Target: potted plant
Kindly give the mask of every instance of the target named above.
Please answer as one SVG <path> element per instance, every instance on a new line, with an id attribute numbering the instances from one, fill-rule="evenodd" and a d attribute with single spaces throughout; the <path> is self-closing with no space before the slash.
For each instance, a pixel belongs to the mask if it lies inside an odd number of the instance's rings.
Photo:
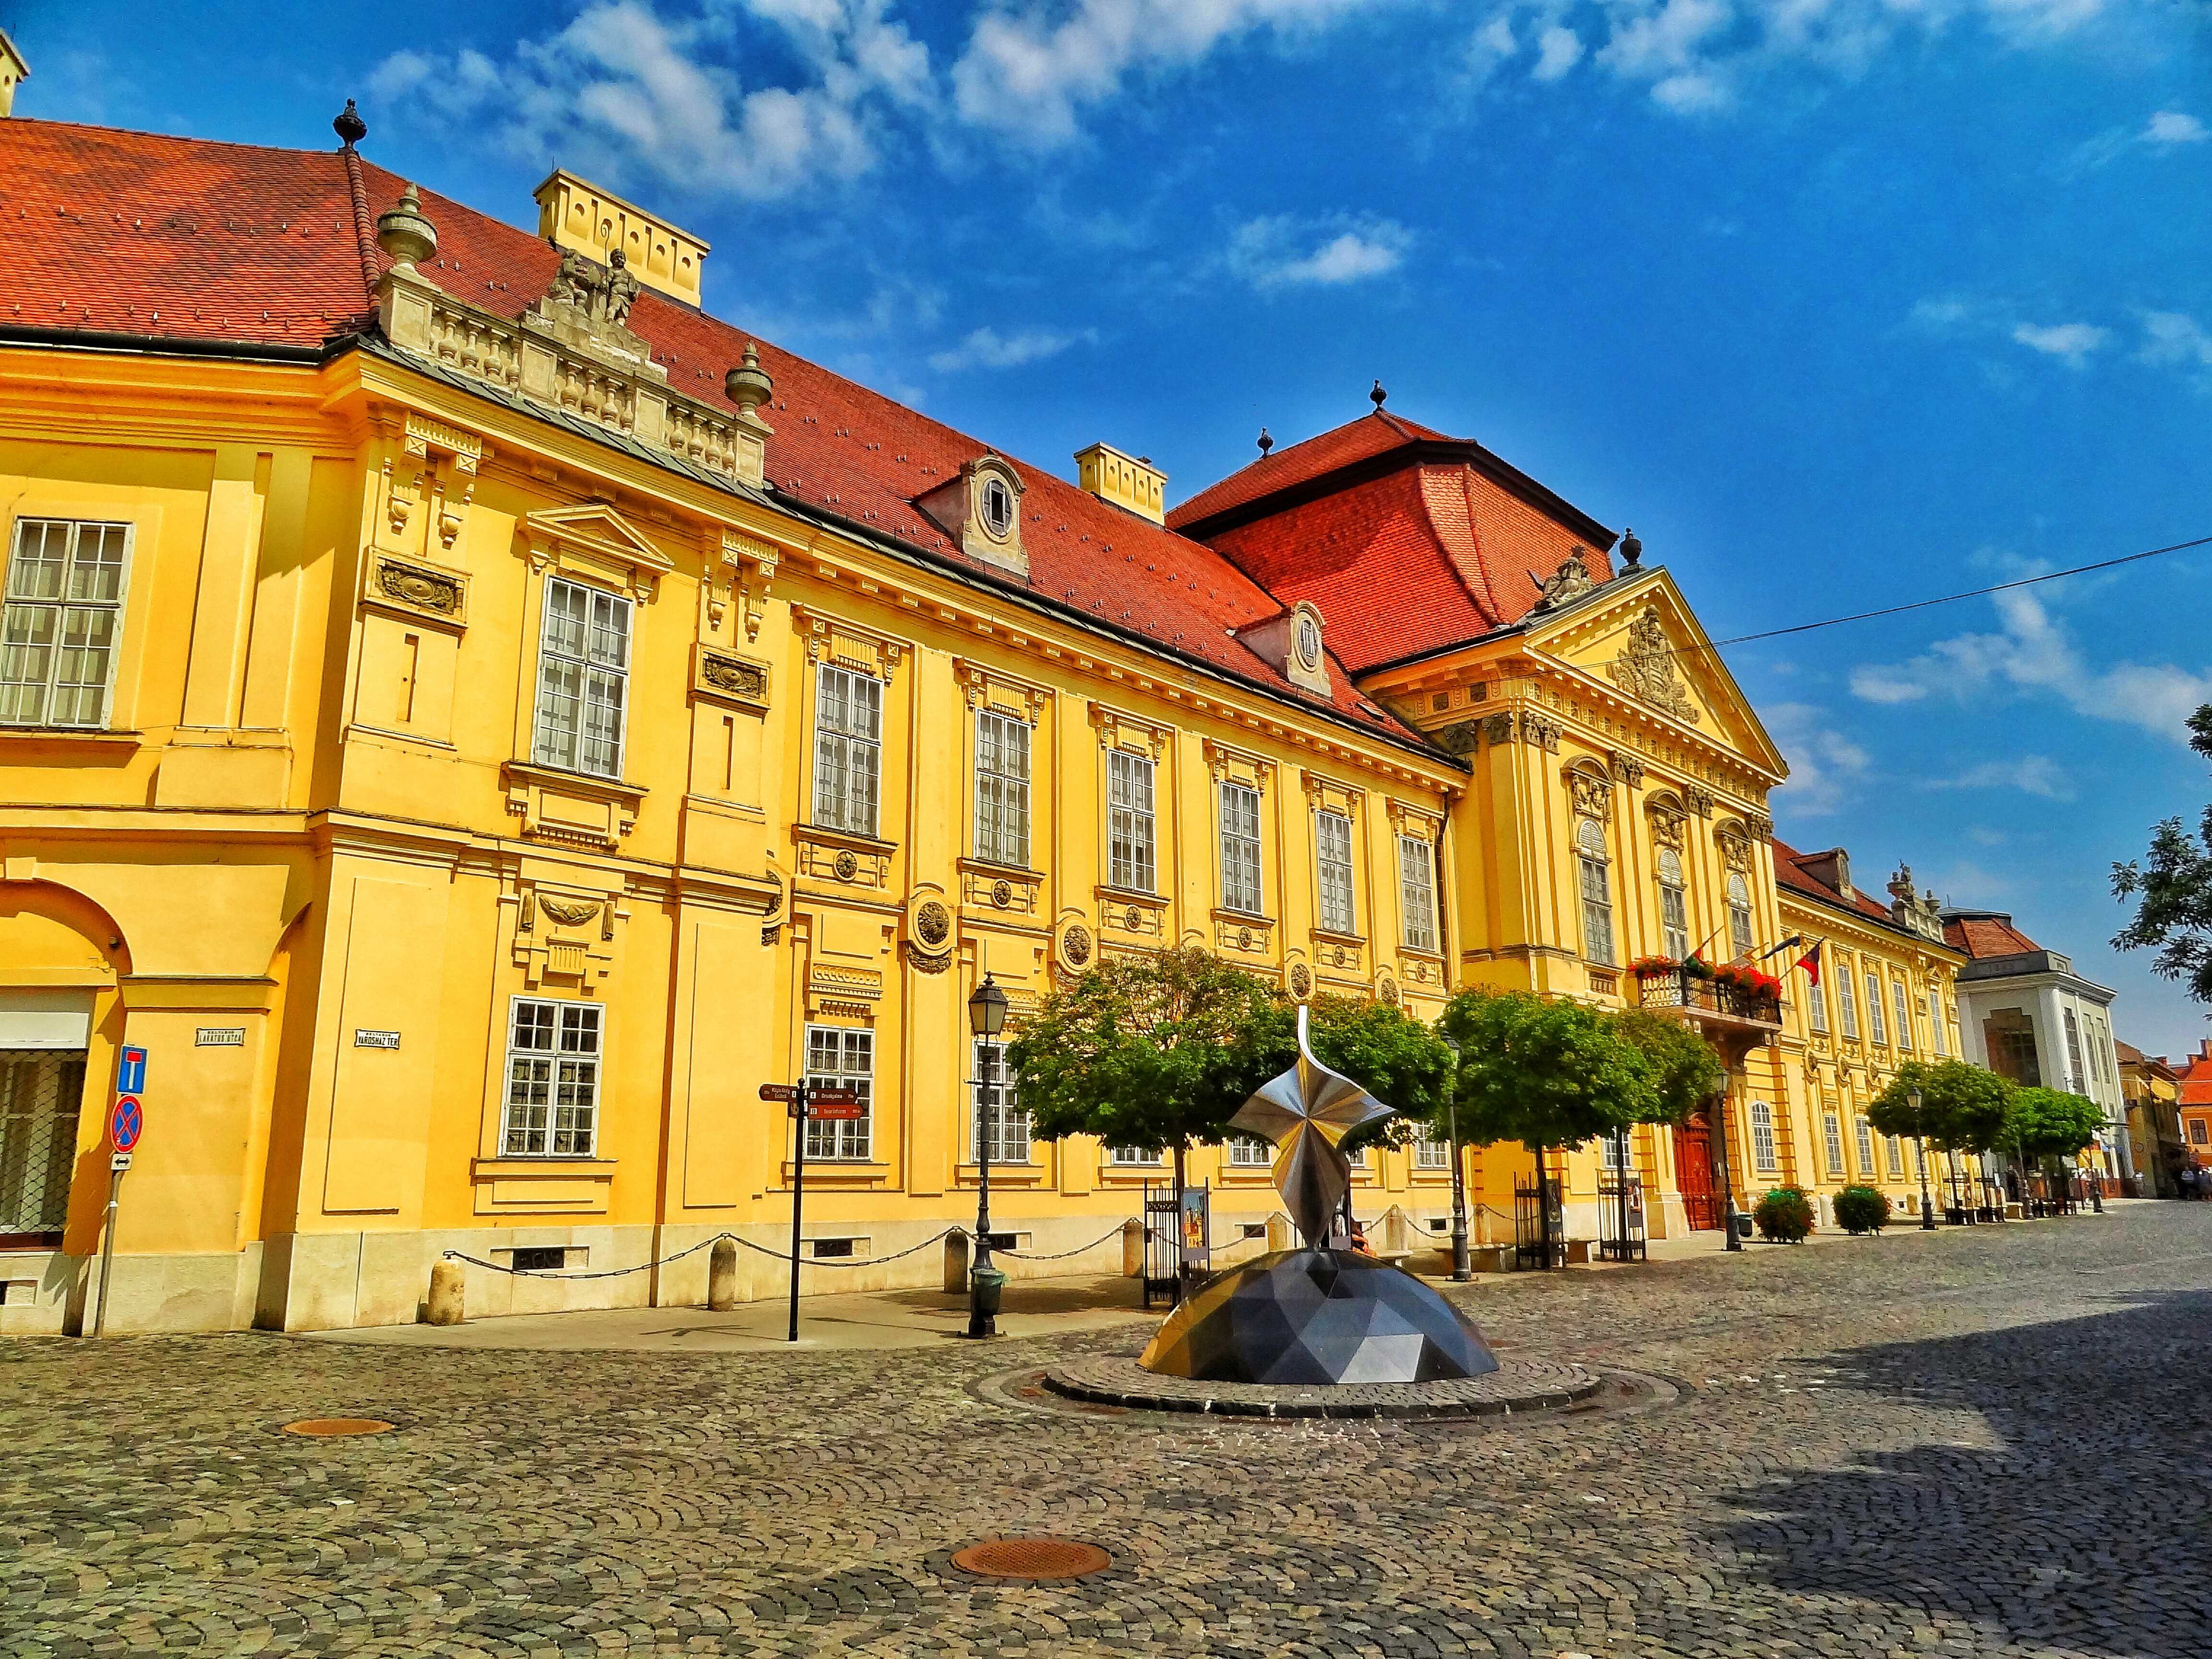
<path id="1" fill-rule="evenodd" d="M 1680 963 L 1681 970 L 1691 978 L 1711 980 L 1715 977 L 1715 969 L 1698 953 L 1693 952 Z"/>
<path id="2" fill-rule="evenodd" d="M 1770 1190 L 1753 1209 L 1753 1221 L 1762 1237 L 1768 1242 L 1799 1243 L 1814 1230 L 1814 1211 L 1810 1196 L 1804 1189 L 1792 1185 L 1783 1185 Z"/>
<path id="3" fill-rule="evenodd" d="M 1675 959 L 1662 954 L 1652 954 L 1638 957 L 1628 964 L 1628 973 L 1640 981 L 1673 976 L 1681 970 L 1683 964 Z"/>
<path id="4" fill-rule="evenodd" d="M 1878 1233 L 1890 1220 L 1891 1206 L 1886 1195 L 1875 1189 L 1860 1185 L 1846 1187 L 1833 1200 L 1835 1221 L 1854 1237 Z"/>

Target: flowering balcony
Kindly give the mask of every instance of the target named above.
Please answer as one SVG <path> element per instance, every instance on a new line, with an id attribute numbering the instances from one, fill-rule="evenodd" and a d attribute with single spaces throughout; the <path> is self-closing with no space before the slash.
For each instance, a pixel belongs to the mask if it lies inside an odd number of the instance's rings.
<path id="1" fill-rule="evenodd" d="M 1678 963 L 1647 959 L 1630 965 L 1637 1006 L 1659 1014 L 1676 1013 L 1695 1023 L 1730 1065 L 1740 1063 L 1744 1054 L 1781 1030 L 1778 981 L 1754 969 L 1727 966 L 1703 972 Z"/>

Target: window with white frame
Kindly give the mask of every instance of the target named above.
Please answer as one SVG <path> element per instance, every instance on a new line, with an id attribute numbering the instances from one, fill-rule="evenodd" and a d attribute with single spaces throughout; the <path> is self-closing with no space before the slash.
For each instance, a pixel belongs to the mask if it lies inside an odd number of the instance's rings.
<path id="1" fill-rule="evenodd" d="M 1928 1165 L 1924 1142 L 1916 1139 L 1914 1145 L 1914 1152 L 1915 1174 L 1924 1177 L 1928 1170 Z"/>
<path id="2" fill-rule="evenodd" d="M 806 1029 L 807 1049 L 805 1079 L 808 1087 L 849 1091 L 859 1095 L 864 1115 L 853 1120 L 810 1119 L 805 1123 L 805 1155 L 809 1160 L 867 1162 L 872 1152 L 873 1031 L 865 1029 L 809 1025 Z"/>
<path id="3" fill-rule="evenodd" d="M 598 1005 L 519 997 L 511 1001 L 506 1094 L 501 1144 L 502 1157 L 590 1157 L 594 1152 L 604 1013 Z"/>
<path id="4" fill-rule="evenodd" d="M 1630 1167 L 1626 1135 L 1608 1135 L 1600 1136 L 1597 1141 L 1601 1169 L 1607 1173 L 1620 1174 Z"/>
<path id="5" fill-rule="evenodd" d="M 1433 953 L 1438 946 L 1431 845 L 1420 836 L 1401 836 L 1397 838 L 1404 948 Z"/>
<path id="6" fill-rule="evenodd" d="M 1832 1176 L 1841 1176 L 1844 1174 L 1844 1149 L 1838 1115 L 1834 1111 L 1823 1114 L 1822 1127 L 1827 1173 Z"/>
<path id="7" fill-rule="evenodd" d="M 1887 1042 L 1882 996 L 1879 977 L 1871 970 L 1867 970 L 1863 975 L 1870 1039 L 1875 1043 L 1886 1045 Z"/>
<path id="8" fill-rule="evenodd" d="M 1732 947 L 1735 956 L 1748 956 L 1754 947 L 1753 910 L 1748 883 L 1741 872 L 1731 872 L 1727 882 L 1727 906 Z"/>
<path id="9" fill-rule="evenodd" d="M 1138 1147 L 1116 1146 L 1109 1149 L 1109 1162 L 1115 1166 L 1158 1166 L 1162 1161 L 1161 1154 Z"/>
<path id="10" fill-rule="evenodd" d="M 610 778 L 621 776 L 632 618 L 631 602 L 620 596 L 567 579 L 551 578 L 545 584 L 533 757 L 540 764 Z"/>
<path id="11" fill-rule="evenodd" d="M 1267 1168 L 1272 1165 L 1273 1148 L 1264 1140 L 1254 1136 L 1235 1135 L 1227 1141 L 1228 1164 L 1231 1168 Z"/>
<path id="12" fill-rule="evenodd" d="M 1940 995 L 1932 994 L 1928 998 L 1933 1051 L 1937 1057 L 1945 1057 L 1948 1054 L 1944 1006 Z"/>
<path id="13" fill-rule="evenodd" d="M 1154 795 L 1154 763 L 1148 757 L 1118 750 L 1109 752 L 1109 884 L 1126 890 L 1149 893 L 1156 890 Z"/>
<path id="14" fill-rule="evenodd" d="M 1582 819 L 1577 830 L 1577 856 L 1585 957 L 1593 963 L 1616 966 L 1606 842 L 1602 829 L 1592 819 Z"/>
<path id="15" fill-rule="evenodd" d="M 1893 1006 L 1895 1018 L 1897 1048 L 1908 1051 L 1914 1047 L 1911 1018 L 1906 987 L 1902 981 L 1892 981 Z"/>
<path id="16" fill-rule="evenodd" d="M 975 794 L 975 854 L 978 858 L 1014 866 L 1028 867 L 1030 848 L 1030 728 L 1025 720 L 992 709 L 979 710 L 976 720 Z"/>
<path id="17" fill-rule="evenodd" d="M 1818 983 L 1808 983 L 1805 1000 L 1809 1028 L 1814 1033 L 1826 1035 L 1829 1030 L 1826 990 Z"/>
<path id="18" fill-rule="evenodd" d="M 884 683 L 872 675 L 827 663 L 817 670 L 813 824 L 871 838 L 878 833 Z"/>
<path id="19" fill-rule="evenodd" d="M 1357 1170 L 1364 1170 L 1369 1167 L 1368 1147 L 1364 1146 L 1346 1153 L 1346 1162 L 1351 1168 Z"/>
<path id="20" fill-rule="evenodd" d="M 1678 962 L 1689 957 L 1691 946 L 1686 915 L 1686 897 L 1683 863 L 1678 850 L 1664 846 L 1657 852 L 1656 877 L 1663 954 Z"/>
<path id="21" fill-rule="evenodd" d="M 1769 1103 L 1762 1101 L 1754 1101 L 1750 1103 L 1749 1111 L 1754 1169 L 1762 1173 L 1771 1173 L 1778 1168 L 1772 1109 Z"/>
<path id="22" fill-rule="evenodd" d="M 1220 882 L 1221 902 L 1224 908 L 1255 915 L 1261 912 L 1261 885 L 1260 799 L 1258 790 L 1235 781 L 1223 781 L 1218 786 Z"/>
<path id="23" fill-rule="evenodd" d="M 1872 1132 L 1869 1123 L 1863 1117 L 1855 1117 L 1854 1123 L 1859 1173 L 1863 1176 L 1873 1177 L 1878 1174 Z"/>
<path id="24" fill-rule="evenodd" d="M 1318 925 L 1322 930 L 1348 934 L 1356 933 L 1351 821 L 1346 815 L 1323 811 L 1314 815 L 1319 902 Z"/>
<path id="25" fill-rule="evenodd" d="M 2062 1010 L 2064 1035 L 2069 1058 L 2071 1087 L 2077 1091 L 2082 1091 L 2087 1083 L 2083 1066 L 2077 1022 L 2075 1009 L 2069 1007 Z"/>
<path id="26" fill-rule="evenodd" d="M 1414 1146 L 1414 1167 L 1419 1170 L 1449 1170 L 1451 1164 L 1450 1148 L 1446 1142 L 1433 1138 L 1424 1129 L 1418 1133 Z"/>
<path id="27" fill-rule="evenodd" d="M 123 524 L 22 518 L 17 522 L 0 619 L 0 724 L 99 728 L 108 721 L 132 526 Z"/>
<path id="28" fill-rule="evenodd" d="M 1887 1166 L 1889 1176 L 1894 1178 L 1901 1178 L 1904 1174 L 1904 1166 L 1901 1139 L 1897 1135 L 1886 1136 Z"/>
<path id="29" fill-rule="evenodd" d="M 1841 1033 L 1845 1039 L 1856 1040 L 1860 1036 L 1852 974 L 1848 960 L 1839 960 L 1838 964 L 1837 984 Z"/>
<path id="30" fill-rule="evenodd" d="M 1018 1093 L 1003 1042 L 975 1039 L 973 1047 L 975 1085 L 971 1092 L 971 1162 L 981 1162 L 987 1143 L 990 1162 L 996 1164 L 1027 1164 L 1030 1160 L 1030 1115 L 1018 1105 Z"/>

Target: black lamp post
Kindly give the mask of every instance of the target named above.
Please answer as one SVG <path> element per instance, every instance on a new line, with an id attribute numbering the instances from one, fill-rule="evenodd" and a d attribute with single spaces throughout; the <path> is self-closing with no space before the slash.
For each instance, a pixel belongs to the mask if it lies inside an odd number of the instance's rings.
<path id="1" fill-rule="evenodd" d="M 1916 1133 L 1916 1155 L 1921 1186 L 1921 1229 L 1933 1231 L 1936 1227 L 1927 1176 L 1926 1146 L 1922 1128 L 1923 1095 L 1919 1089 L 1913 1089 L 1908 1096 L 1915 1115 Z"/>
<path id="2" fill-rule="evenodd" d="M 1452 1278 L 1455 1282 L 1468 1282 L 1472 1277 L 1464 1183 L 1463 1152 L 1456 1136 L 1456 1076 L 1461 1051 L 1457 1040 L 1446 1036 L 1443 1040 L 1451 1056 L 1452 1080 L 1447 1096 L 1448 1132 L 1452 1164 L 1453 1221 L 1451 1234 L 1452 1256 Z"/>
<path id="3" fill-rule="evenodd" d="M 988 973 L 967 1001 L 972 1033 L 982 1040 L 975 1109 L 979 1178 L 975 1249 L 970 1272 L 970 1312 L 967 1334 L 972 1338 L 993 1337 L 1004 1275 L 993 1266 L 990 1251 L 989 1183 L 991 1139 L 997 1092 L 998 1041 L 1005 1024 L 1008 999 Z"/>

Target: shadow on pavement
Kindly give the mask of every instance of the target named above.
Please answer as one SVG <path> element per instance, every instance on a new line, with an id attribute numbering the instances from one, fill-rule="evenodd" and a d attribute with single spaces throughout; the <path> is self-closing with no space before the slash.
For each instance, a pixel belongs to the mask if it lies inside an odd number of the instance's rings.
<path id="1" fill-rule="evenodd" d="M 2212 1525 L 2212 1290 L 2122 1298 L 2114 1312 L 1950 1339 L 1863 1347 L 1805 1363 L 1827 1389 L 1884 1394 L 1930 1407 L 1978 1412 L 2002 1449 L 1935 1443 L 1869 1454 L 1852 1470 L 1788 1476 L 1741 1491 L 1729 1500 L 1744 1516 L 1725 1533 L 1744 1570 L 1787 1591 L 1889 1601 L 1923 1625 L 1933 1616 L 1966 1619 L 2027 1648 L 2196 1659 L 2212 1650 L 2202 1551 Z"/>

